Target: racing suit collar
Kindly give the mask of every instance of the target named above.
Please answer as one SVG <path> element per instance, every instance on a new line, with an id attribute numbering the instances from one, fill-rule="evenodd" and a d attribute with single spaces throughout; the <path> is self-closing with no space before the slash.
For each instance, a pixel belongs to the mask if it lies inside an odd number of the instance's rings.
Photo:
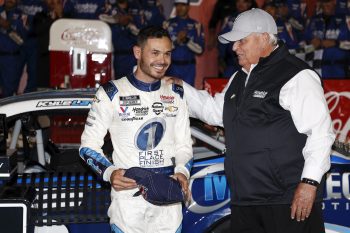
<path id="1" fill-rule="evenodd" d="M 159 80 L 153 83 L 146 83 L 141 81 L 136 78 L 134 74 L 131 74 L 127 76 L 127 77 L 130 83 L 136 88 L 142 91 L 149 92 L 153 91 L 157 91 L 160 88 L 161 84 L 161 80 Z"/>

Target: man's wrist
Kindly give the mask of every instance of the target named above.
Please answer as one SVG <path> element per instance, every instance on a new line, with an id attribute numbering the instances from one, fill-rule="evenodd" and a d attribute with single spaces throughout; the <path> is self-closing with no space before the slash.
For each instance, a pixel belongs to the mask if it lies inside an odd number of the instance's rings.
<path id="1" fill-rule="evenodd" d="M 316 181 L 308 178 L 302 178 L 301 183 L 304 183 L 317 187 L 319 186 L 319 182 Z"/>

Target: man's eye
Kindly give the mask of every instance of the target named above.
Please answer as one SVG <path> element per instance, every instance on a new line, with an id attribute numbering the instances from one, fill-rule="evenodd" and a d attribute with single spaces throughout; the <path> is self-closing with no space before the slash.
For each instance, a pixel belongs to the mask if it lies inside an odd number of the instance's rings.
<path id="1" fill-rule="evenodd" d="M 159 54 L 159 52 L 158 51 L 154 51 L 151 53 L 155 56 L 158 56 Z"/>

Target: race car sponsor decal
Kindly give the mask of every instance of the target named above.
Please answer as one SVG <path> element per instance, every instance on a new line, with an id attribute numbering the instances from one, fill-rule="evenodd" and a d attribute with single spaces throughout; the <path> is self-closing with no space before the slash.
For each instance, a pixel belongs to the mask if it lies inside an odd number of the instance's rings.
<path id="1" fill-rule="evenodd" d="M 61 107 L 68 106 L 75 106 L 77 107 L 88 106 L 92 104 L 92 101 L 90 100 L 51 100 L 47 101 L 38 101 L 37 105 L 36 106 L 37 108 L 44 107 L 58 107 L 63 106 Z"/>
<path id="2" fill-rule="evenodd" d="M 138 95 L 133 95 L 129 96 L 119 96 L 120 100 L 119 102 L 120 106 L 128 106 L 141 105 L 141 103 L 140 96 Z"/>
<path id="3" fill-rule="evenodd" d="M 350 184 L 349 186 L 350 180 L 350 173 L 348 172 L 340 173 L 342 172 L 332 172 L 327 174 L 327 177 L 325 185 L 324 196 L 324 200 L 322 204 L 322 208 L 326 211 L 326 215 L 330 213 L 335 214 L 335 211 L 339 212 L 344 214 L 350 210 Z"/>
<path id="4" fill-rule="evenodd" d="M 224 169 L 223 163 L 219 163 L 204 168 L 200 170 L 191 176 L 189 187 L 192 191 L 192 197 L 191 202 L 189 205 L 189 211 L 199 214 L 203 214 L 212 212 L 221 208 L 229 204 L 230 200 L 230 191 L 227 182 L 226 177 L 222 173 Z"/>
<path id="5" fill-rule="evenodd" d="M 160 95 L 161 102 L 164 103 L 174 103 L 174 101 L 175 97 L 173 96 Z"/>
<path id="6" fill-rule="evenodd" d="M 158 115 L 162 113 L 164 108 L 163 104 L 159 102 L 155 102 L 152 104 L 153 112 L 157 115 Z"/>

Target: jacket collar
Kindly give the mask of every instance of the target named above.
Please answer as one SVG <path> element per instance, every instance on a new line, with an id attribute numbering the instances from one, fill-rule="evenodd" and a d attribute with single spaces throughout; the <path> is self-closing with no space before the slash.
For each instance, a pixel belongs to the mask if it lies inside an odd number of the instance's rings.
<path id="1" fill-rule="evenodd" d="M 260 58 L 259 63 L 258 63 L 256 68 L 254 69 L 258 70 L 262 69 L 267 66 L 273 65 L 277 63 L 288 55 L 289 55 L 289 52 L 286 46 L 283 41 L 279 41 L 278 46 L 279 47 L 274 50 L 273 50 L 269 56 L 262 58 Z"/>
<path id="2" fill-rule="evenodd" d="M 136 78 L 134 74 L 131 74 L 127 76 L 127 77 L 130 83 L 136 88 L 142 91 L 148 92 L 155 91 L 159 89 L 161 85 L 161 80 L 159 80 L 153 83 L 146 83 L 141 81 Z"/>

